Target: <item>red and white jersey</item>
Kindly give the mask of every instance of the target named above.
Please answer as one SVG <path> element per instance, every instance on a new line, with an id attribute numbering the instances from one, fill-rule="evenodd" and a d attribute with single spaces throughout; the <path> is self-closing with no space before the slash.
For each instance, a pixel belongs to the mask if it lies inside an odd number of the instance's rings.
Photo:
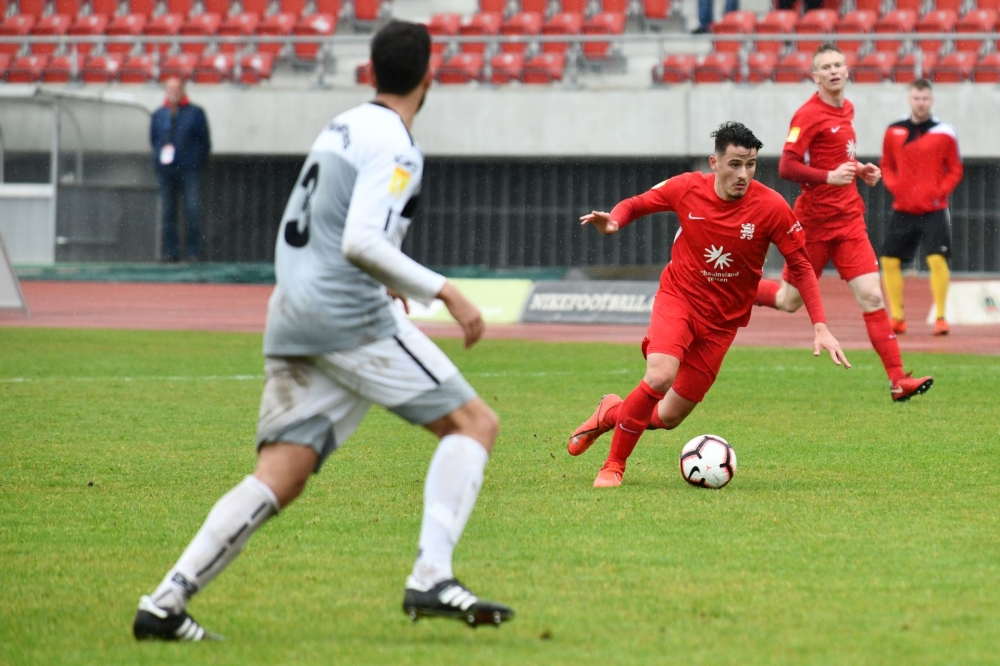
<path id="1" fill-rule="evenodd" d="M 947 208 L 949 197 L 962 179 L 963 166 L 958 144 L 957 134 L 952 126 L 933 117 L 917 125 L 908 117 L 889 126 L 886 132 L 883 145 L 882 174 L 884 186 L 893 196 L 893 209 L 911 215 L 922 215 Z"/>
<path id="2" fill-rule="evenodd" d="M 692 172 L 670 178 L 643 194 L 621 202 L 611 213 L 612 218 L 624 225 L 641 216 L 657 212 L 674 211 L 680 219 L 680 229 L 672 247 L 671 260 L 662 273 L 660 288 L 685 299 L 696 307 L 696 314 L 709 326 L 726 329 L 747 326 L 769 245 L 773 242 L 784 256 L 805 246 L 804 231 L 783 197 L 765 185 L 751 181 L 744 197 L 732 202 L 723 201 L 715 192 L 715 174 Z"/>
<path id="3" fill-rule="evenodd" d="M 856 161 L 857 141 L 854 125 L 854 107 L 850 101 L 845 100 L 842 107 L 831 106 L 820 99 L 816 92 L 793 116 L 783 150 L 801 156 L 805 163 L 814 168 L 831 171 L 846 162 Z M 795 202 L 794 212 L 806 228 L 837 225 L 847 219 L 857 218 L 865 213 L 865 206 L 855 183 L 844 186 L 802 183 L 802 195 Z"/>

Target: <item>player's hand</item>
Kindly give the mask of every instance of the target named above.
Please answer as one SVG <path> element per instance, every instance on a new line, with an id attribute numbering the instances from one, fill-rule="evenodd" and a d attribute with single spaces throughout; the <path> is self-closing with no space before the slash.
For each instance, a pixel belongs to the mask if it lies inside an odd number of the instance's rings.
<path id="1" fill-rule="evenodd" d="M 851 184 L 854 180 L 857 173 L 857 169 L 856 162 L 852 161 L 843 163 L 835 169 L 828 172 L 827 179 L 827 184 L 838 186 L 845 186 Z"/>
<path id="2" fill-rule="evenodd" d="M 461 327 L 464 333 L 464 346 L 468 348 L 475 344 L 481 337 L 486 329 L 479 309 L 461 293 L 456 286 L 447 280 L 437 296 L 444 304 Z"/>
<path id="3" fill-rule="evenodd" d="M 859 167 L 858 176 L 869 186 L 874 186 L 881 180 L 881 171 L 879 167 L 872 163 L 867 163 Z"/>
<path id="4" fill-rule="evenodd" d="M 584 215 L 580 217 L 581 223 L 581 227 L 591 223 L 597 228 L 599 232 L 605 235 L 612 235 L 619 230 L 619 223 L 611 218 L 608 212 L 592 211 L 592 213 Z"/>
<path id="5" fill-rule="evenodd" d="M 391 289 L 387 288 L 387 293 L 391 299 L 400 301 L 406 314 L 409 315 L 410 311 L 407 297 Z"/>
<path id="6" fill-rule="evenodd" d="M 814 340 L 814 356 L 818 357 L 823 349 L 827 350 L 836 365 L 842 365 L 848 370 L 851 366 L 839 343 L 824 323 L 819 323 L 814 326 L 815 335 Z"/>

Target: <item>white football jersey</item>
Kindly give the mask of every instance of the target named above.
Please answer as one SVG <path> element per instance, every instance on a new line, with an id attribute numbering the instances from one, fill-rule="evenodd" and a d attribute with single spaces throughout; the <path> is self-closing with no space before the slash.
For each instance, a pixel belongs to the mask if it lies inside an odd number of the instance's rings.
<path id="1" fill-rule="evenodd" d="M 397 331 L 386 287 L 428 305 L 444 286 L 445 278 L 415 262 L 399 250 L 419 200 L 424 158 L 397 112 L 377 103 L 365 103 L 338 116 L 317 136 L 284 211 L 278 236 L 275 257 L 276 286 L 269 303 L 264 342 L 265 355 L 300 356 L 349 349 L 391 336 Z"/>

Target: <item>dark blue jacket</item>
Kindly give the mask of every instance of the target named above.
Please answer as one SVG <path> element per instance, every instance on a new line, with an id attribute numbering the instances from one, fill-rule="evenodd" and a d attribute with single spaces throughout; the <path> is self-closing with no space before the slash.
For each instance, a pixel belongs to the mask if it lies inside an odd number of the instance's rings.
<path id="1" fill-rule="evenodd" d="M 211 143 L 207 120 L 203 110 L 198 106 L 191 104 L 180 105 L 176 114 L 172 119 L 170 109 L 166 106 L 161 107 L 152 114 L 150 130 L 150 139 L 153 150 L 154 163 L 157 169 L 174 170 L 182 170 L 199 169 L 204 165 L 211 150 Z M 161 165 L 159 159 L 161 148 L 167 144 L 173 144 L 176 152 L 173 164 L 169 166 Z"/>

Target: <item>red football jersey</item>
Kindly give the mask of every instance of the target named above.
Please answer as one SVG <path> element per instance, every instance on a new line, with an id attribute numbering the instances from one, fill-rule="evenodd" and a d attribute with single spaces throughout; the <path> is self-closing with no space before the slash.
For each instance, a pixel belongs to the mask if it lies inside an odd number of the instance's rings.
<path id="1" fill-rule="evenodd" d="M 732 202 L 723 201 L 714 191 L 715 175 L 692 172 L 672 177 L 645 193 L 622 202 L 610 214 L 623 225 L 638 217 L 656 212 L 673 211 L 679 216 L 681 228 L 673 244 L 671 259 L 661 275 L 660 288 L 685 299 L 697 307 L 696 314 L 709 326 L 728 329 L 748 325 L 769 245 L 773 242 L 784 256 L 805 246 L 805 237 L 802 227 L 781 195 L 756 181 L 751 181 L 744 197 Z"/>
<path id="2" fill-rule="evenodd" d="M 851 102 L 846 100 L 841 108 L 832 106 L 821 100 L 816 92 L 793 116 L 784 149 L 801 157 L 811 167 L 831 172 L 845 162 L 856 161 L 857 141 L 854 125 L 854 108 Z M 845 186 L 802 183 L 802 195 L 795 202 L 794 212 L 806 228 L 836 225 L 841 222 L 864 214 L 865 207 L 855 183 Z"/>

